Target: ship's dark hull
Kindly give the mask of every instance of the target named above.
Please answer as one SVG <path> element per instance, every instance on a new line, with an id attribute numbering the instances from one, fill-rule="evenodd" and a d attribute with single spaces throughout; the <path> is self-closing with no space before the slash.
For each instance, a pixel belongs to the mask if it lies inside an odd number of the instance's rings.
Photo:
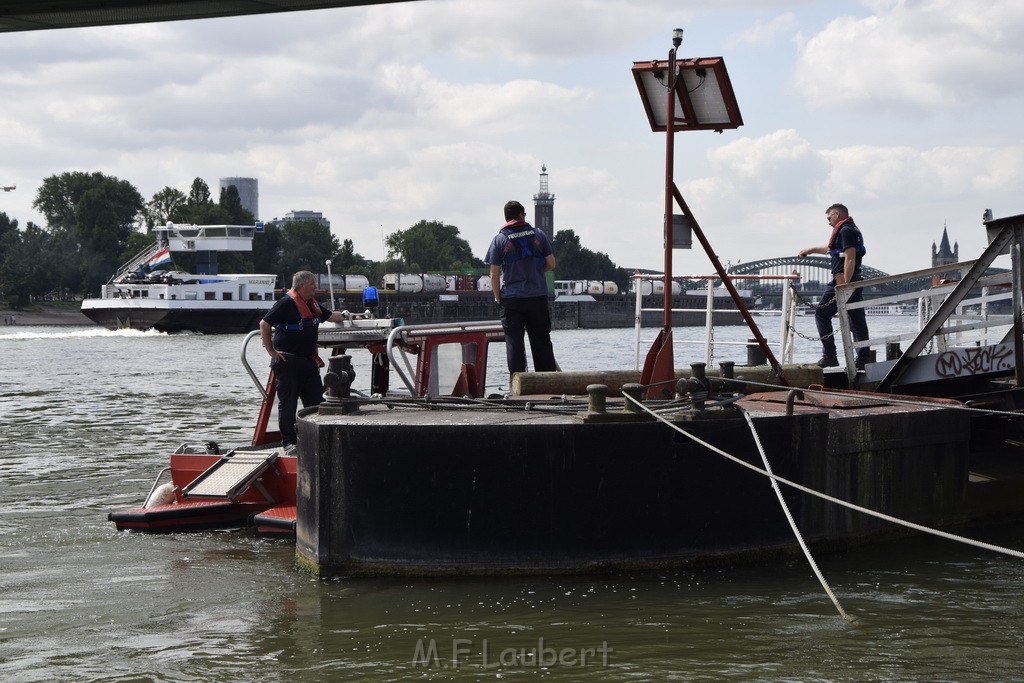
<path id="1" fill-rule="evenodd" d="M 170 307 L 122 306 L 113 305 L 107 306 L 98 301 L 93 305 L 82 307 L 82 313 L 94 322 L 111 330 L 130 329 L 142 331 L 152 329 L 165 333 L 194 332 L 205 334 L 236 334 L 245 333 L 256 329 L 261 319 L 269 309 L 272 302 L 266 302 L 260 307 L 233 308 L 213 307 L 190 307 L 186 305 Z"/>

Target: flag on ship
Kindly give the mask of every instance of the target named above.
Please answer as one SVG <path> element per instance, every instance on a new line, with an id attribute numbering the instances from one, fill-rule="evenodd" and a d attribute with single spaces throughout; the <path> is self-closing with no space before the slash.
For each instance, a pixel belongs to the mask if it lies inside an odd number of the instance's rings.
<path id="1" fill-rule="evenodd" d="M 171 256 L 168 248 L 163 248 L 151 257 L 148 263 L 148 267 L 152 269 L 172 262 Z"/>

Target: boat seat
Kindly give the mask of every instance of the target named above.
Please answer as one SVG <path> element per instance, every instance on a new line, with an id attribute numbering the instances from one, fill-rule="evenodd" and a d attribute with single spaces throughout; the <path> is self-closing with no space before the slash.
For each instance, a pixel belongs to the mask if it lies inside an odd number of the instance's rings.
<path id="1" fill-rule="evenodd" d="M 186 500 L 194 498 L 210 498 L 227 499 L 233 501 L 242 494 L 265 472 L 272 467 L 282 451 L 280 448 L 270 450 L 237 452 L 233 450 L 226 454 L 182 489 L 182 495 Z M 273 502 L 272 497 L 257 483 L 259 490 L 268 501 Z"/>

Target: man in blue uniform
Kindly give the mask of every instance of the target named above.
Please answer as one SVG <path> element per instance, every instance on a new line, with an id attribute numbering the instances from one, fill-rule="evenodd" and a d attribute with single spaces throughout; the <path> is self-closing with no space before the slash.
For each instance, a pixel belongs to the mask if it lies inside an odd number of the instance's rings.
<path id="1" fill-rule="evenodd" d="M 550 337 L 551 323 L 548 298 L 548 288 L 545 273 L 555 269 L 555 257 L 547 235 L 526 223 L 524 206 L 519 201 L 508 201 L 503 209 L 506 222 L 492 240 L 485 258 L 490 267 L 491 286 L 495 302 L 501 306 L 501 316 L 506 342 L 507 365 L 510 373 L 527 371 L 524 334 L 529 336 L 533 360 L 534 371 L 557 371 L 557 366 Z"/>
<path id="2" fill-rule="evenodd" d="M 324 389 L 319 369 L 324 364 L 317 352 L 318 325 L 322 322 L 339 322 L 343 320 L 342 314 L 320 306 L 313 297 L 316 287 L 316 277 L 311 271 L 300 271 L 294 274 L 292 288 L 276 302 L 260 322 L 260 329 L 263 345 L 272 359 L 271 366 L 274 370 L 276 391 L 278 396 L 278 420 L 283 446 L 287 448 L 296 443 L 296 414 L 299 398 L 305 407 L 319 405 L 323 400 Z"/>
<path id="3" fill-rule="evenodd" d="M 861 269 L 862 258 L 866 251 L 861 233 L 844 205 L 836 203 L 826 209 L 826 219 L 833 228 L 827 244 L 799 250 L 798 255 L 803 256 L 814 253 L 830 255 L 833 279 L 829 282 L 815 311 L 815 322 L 822 345 L 824 356 L 816 363 L 823 368 L 839 366 L 833 332 L 832 319 L 838 311 L 835 295 L 835 285 L 862 280 Z M 851 332 L 854 342 L 868 340 L 868 330 L 864 308 L 849 310 Z M 857 349 L 855 364 L 858 369 L 863 369 L 869 354 L 867 346 Z M 849 302 L 863 301 L 863 290 L 859 289 L 850 297 Z"/>

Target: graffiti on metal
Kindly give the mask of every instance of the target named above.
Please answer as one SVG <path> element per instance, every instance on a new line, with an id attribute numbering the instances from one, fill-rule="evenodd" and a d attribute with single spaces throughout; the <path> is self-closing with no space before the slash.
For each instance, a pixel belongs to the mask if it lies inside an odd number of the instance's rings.
<path id="1" fill-rule="evenodd" d="M 940 377 L 958 377 L 969 376 L 1013 370 L 1015 366 L 1013 346 L 1001 344 L 995 346 L 971 348 L 964 348 L 948 351 L 937 356 L 935 362 L 935 372 Z"/>

